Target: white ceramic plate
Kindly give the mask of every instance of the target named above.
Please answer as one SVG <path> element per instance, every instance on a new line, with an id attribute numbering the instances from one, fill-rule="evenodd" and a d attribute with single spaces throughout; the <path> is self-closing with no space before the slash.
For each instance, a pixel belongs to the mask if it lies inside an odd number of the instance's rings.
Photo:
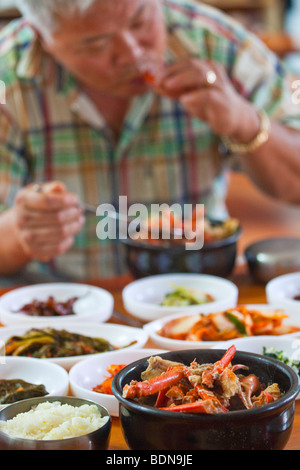
<path id="1" fill-rule="evenodd" d="M 145 357 L 157 355 L 167 351 L 158 349 L 134 349 L 136 350 L 118 352 L 114 354 L 113 358 L 105 356 L 100 357 L 100 355 L 81 361 L 73 366 L 69 372 L 70 387 L 72 395 L 80 398 L 89 399 L 106 407 L 112 416 L 119 416 L 119 405 L 117 400 L 113 395 L 109 395 L 96 392 L 91 389 L 96 386 L 102 383 L 109 374 L 106 370 L 108 366 L 114 364 L 118 365 L 123 364 L 128 365 Z"/>
<path id="2" fill-rule="evenodd" d="M 241 338 L 234 340 L 223 342 L 212 348 L 215 349 L 228 349 L 232 344 L 236 345 L 237 351 L 242 351 L 259 354 L 263 355 L 264 347 L 268 348 L 273 348 L 277 351 L 283 351 L 284 355 L 291 359 L 299 361 L 300 359 L 300 333 L 298 336 L 288 337 L 290 336 L 279 337 L 269 336 L 265 336 L 246 338 Z M 300 399 L 300 394 L 298 394 L 297 399 Z"/>
<path id="3" fill-rule="evenodd" d="M 183 312 L 190 314 L 202 312 L 203 313 L 215 312 L 236 306 L 238 299 L 238 287 L 230 281 L 216 276 L 191 274 L 186 274 L 172 274 L 152 276 L 135 281 L 131 283 L 123 289 L 123 300 L 126 310 L 133 315 L 145 321 L 150 321 L 158 319 L 164 316 Z M 183 307 L 178 307 L 174 306 L 170 307 L 160 305 L 167 293 L 172 292 L 174 286 L 183 286 L 190 289 L 197 289 L 208 294 L 212 295 L 215 300 L 206 304 Z"/>
<path id="4" fill-rule="evenodd" d="M 13 379 L 20 379 L 30 383 L 44 385 L 50 397 L 51 396 L 67 396 L 69 389 L 69 378 L 66 370 L 56 364 L 46 361 L 45 362 L 38 359 L 23 357 L 12 357 L 4 356 L 0 358 L 0 379 L 10 380 Z M 0 409 L 1 409 L 8 405 L 0 405 Z"/>
<path id="5" fill-rule="evenodd" d="M 105 290 L 94 286 L 82 284 L 70 283 L 48 283 L 44 284 L 33 285 L 15 289 L 3 295 L 0 299 L 0 319 L 1 323 L 7 326 L 20 325 L 21 323 L 46 325 L 50 320 L 59 324 L 66 321 L 71 322 L 106 322 L 111 316 L 113 311 L 114 301 L 113 296 Z M 74 303 L 74 315 L 65 316 L 41 317 L 37 317 L 29 316 L 23 313 L 17 313 L 25 304 L 30 303 L 35 299 L 45 301 L 50 297 L 48 296 L 53 296 L 55 300 L 62 302 L 74 297 L 78 297 L 78 301 Z"/>
<path id="6" fill-rule="evenodd" d="M 221 342 L 213 341 L 196 341 L 176 340 L 160 336 L 157 332 L 160 331 L 164 324 L 173 319 L 188 315 L 177 314 L 157 320 L 153 322 L 146 324 L 143 328 L 147 333 L 156 346 L 169 350 L 199 349 L 203 349 L 217 347 L 221 344 Z M 293 310 L 291 311 L 285 308 L 285 313 L 290 317 L 284 320 L 284 324 L 296 326 L 300 328 L 300 315 Z M 278 306 L 263 304 L 253 304 L 245 306 L 250 309 L 265 310 L 274 310 L 279 308 Z M 300 332 L 282 336 L 287 337 L 300 335 Z M 226 344 L 227 342 L 222 342 L 222 344 Z M 276 338 L 274 335 L 272 338 Z M 228 344 L 230 344 L 229 340 Z"/>
<path id="7" fill-rule="evenodd" d="M 105 339 L 111 343 L 114 347 L 121 348 L 126 347 L 126 350 L 136 349 L 144 346 L 148 338 L 147 332 L 142 329 L 113 324 L 72 323 L 60 323 L 59 329 L 64 329 L 71 333 L 78 333 L 86 336 Z M 68 370 L 76 363 L 83 359 L 93 356 L 104 355 L 112 357 L 119 350 L 94 354 L 68 357 L 55 358 L 39 359 L 40 361 L 49 362 L 53 362 L 63 367 Z M 5 343 L 11 336 L 23 335 L 31 328 L 35 325 L 27 325 L 23 324 L 18 327 L 4 327 L 0 328 L 0 344 L 1 346 L 1 341 Z M 47 326 L 57 329 L 57 324 L 48 323 Z M 135 340 L 135 343 L 127 347 L 126 346 Z"/>
<path id="8" fill-rule="evenodd" d="M 283 308 L 293 308 L 297 310 L 300 315 L 300 300 L 294 300 L 293 297 L 300 294 L 300 272 L 297 273 L 292 273 L 280 276 L 270 281 L 266 286 L 266 294 L 268 303 L 272 303 L 280 306 Z"/>

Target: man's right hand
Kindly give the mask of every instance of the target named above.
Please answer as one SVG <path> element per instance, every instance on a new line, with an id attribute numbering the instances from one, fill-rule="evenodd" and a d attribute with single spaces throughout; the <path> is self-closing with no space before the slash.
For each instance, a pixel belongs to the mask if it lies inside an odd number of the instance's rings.
<path id="1" fill-rule="evenodd" d="M 13 209 L 15 220 L 15 225 L 20 243 L 24 251 L 29 258 L 43 262 L 47 262 L 69 250 L 73 244 L 75 235 L 81 230 L 84 224 L 85 220 L 76 195 L 68 192 L 63 184 L 59 182 L 54 182 L 50 183 L 44 183 L 41 187 L 42 191 L 35 191 L 33 185 L 26 186 L 18 192 Z"/>

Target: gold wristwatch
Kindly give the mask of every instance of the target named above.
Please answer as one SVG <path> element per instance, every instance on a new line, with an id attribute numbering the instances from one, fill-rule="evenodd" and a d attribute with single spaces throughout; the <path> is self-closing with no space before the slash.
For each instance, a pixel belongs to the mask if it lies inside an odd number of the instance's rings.
<path id="1" fill-rule="evenodd" d="M 259 132 L 255 138 L 250 142 L 246 144 L 237 143 L 233 142 L 230 138 L 226 137 L 222 137 L 222 141 L 225 146 L 231 153 L 240 154 L 252 153 L 268 141 L 270 133 L 271 123 L 269 118 L 267 114 L 264 110 L 259 110 L 258 112 L 260 119 L 261 123 Z"/>

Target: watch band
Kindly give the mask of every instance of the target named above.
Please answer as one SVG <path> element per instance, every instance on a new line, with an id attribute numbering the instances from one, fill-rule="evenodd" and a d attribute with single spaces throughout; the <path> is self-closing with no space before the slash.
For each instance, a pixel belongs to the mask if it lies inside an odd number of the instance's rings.
<path id="1" fill-rule="evenodd" d="M 267 114 L 264 110 L 259 110 L 258 113 L 260 117 L 261 124 L 259 132 L 257 135 L 250 143 L 244 144 L 234 142 L 229 138 L 224 136 L 221 138 L 223 143 L 228 150 L 233 153 L 237 153 L 241 154 L 252 153 L 268 141 L 270 133 L 271 123 L 269 118 Z"/>

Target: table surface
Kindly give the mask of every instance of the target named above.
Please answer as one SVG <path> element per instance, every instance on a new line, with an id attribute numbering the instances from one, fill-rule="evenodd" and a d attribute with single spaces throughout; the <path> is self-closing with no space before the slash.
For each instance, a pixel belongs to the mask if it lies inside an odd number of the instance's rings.
<path id="1" fill-rule="evenodd" d="M 232 216 L 239 218 L 243 229 L 243 234 L 239 244 L 239 259 L 235 270 L 230 279 L 239 287 L 239 303 L 243 304 L 266 303 L 265 286 L 256 284 L 251 278 L 242 258 L 243 251 L 248 244 L 260 239 L 272 236 L 297 236 L 300 232 L 300 212 L 298 207 L 287 207 L 275 201 L 269 199 L 256 190 L 249 181 L 241 175 L 233 177 L 233 183 L 230 187 L 227 203 Z M 116 310 L 130 317 L 122 305 L 122 289 L 131 279 L 127 277 L 120 278 L 90 282 L 110 291 L 114 297 Z M 291 436 L 286 446 L 286 450 L 300 450 L 300 400 L 297 400 L 295 408 L 295 418 Z M 120 425 L 119 419 L 114 417 L 113 421 L 110 445 L 109 450 L 128 450 Z M 120 319 L 113 317 L 108 321 L 116 323 L 123 323 Z M 145 347 L 156 347 L 153 343 L 149 340 Z M 0 290 L 0 295 L 8 290 Z"/>

